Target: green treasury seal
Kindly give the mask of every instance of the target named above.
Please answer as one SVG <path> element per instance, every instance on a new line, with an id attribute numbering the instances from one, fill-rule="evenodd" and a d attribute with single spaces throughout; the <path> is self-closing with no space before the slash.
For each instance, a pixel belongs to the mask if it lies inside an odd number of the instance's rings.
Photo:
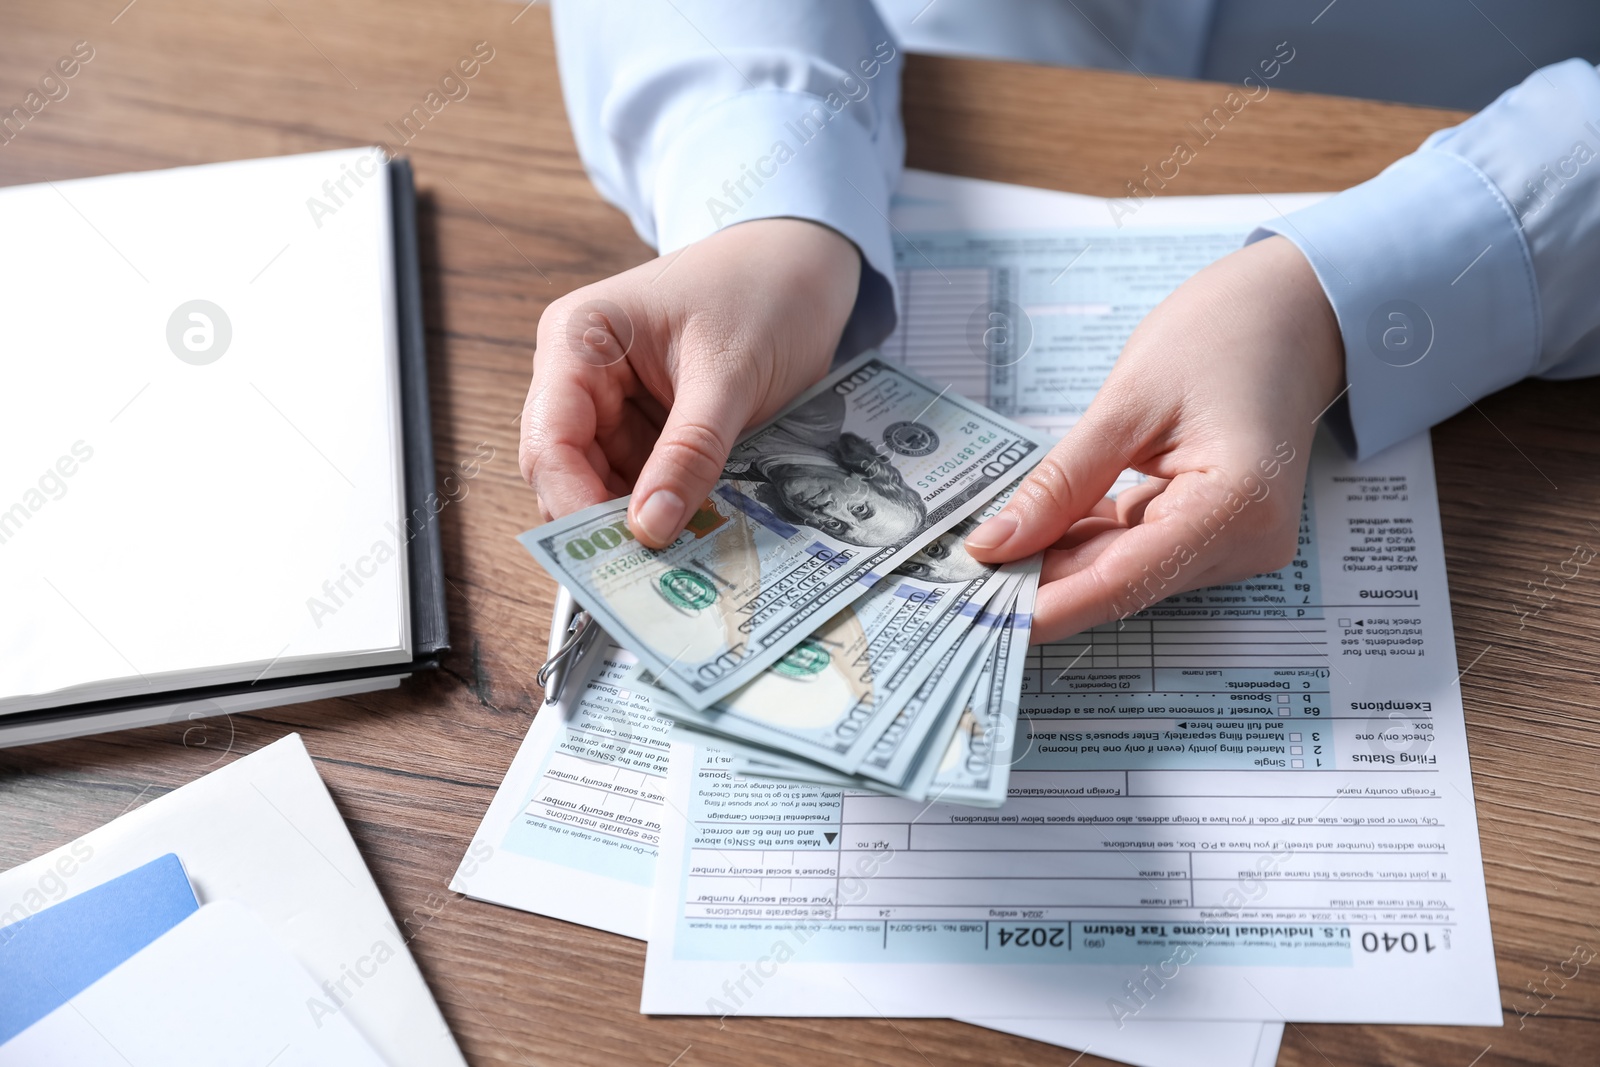
<path id="1" fill-rule="evenodd" d="M 670 569 L 658 578 L 658 590 L 668 603 L 681 610 L 696 611 L 709 607 L 717 598 L 716 590 L 712 583 L 696 573 L 685 569 Z"/>
<path id="2" fill-rule="evenodd" d="M 780 674 L 793 678 L 806 678 L 821 672 L 829 663 L 831 658 L 828 652 L 819 644 L 810 640 L 805 640 L 787 653 L 773 665 L 773 669 Z"/>

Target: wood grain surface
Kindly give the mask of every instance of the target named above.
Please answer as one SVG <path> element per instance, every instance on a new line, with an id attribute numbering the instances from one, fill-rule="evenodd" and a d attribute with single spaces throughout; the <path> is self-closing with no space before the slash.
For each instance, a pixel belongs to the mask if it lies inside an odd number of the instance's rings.
<path id="1" fill-rule="evenodd" d="M 412 158 L 421 190 L 424 273 L 439 474 L 488 452 L 466 496 L 442 513 L 454 648 L 443 669 L 383 694 L 0 752 L 0 867 L 35 856 L 294 729 L 302 732 L 434 991 L 472 1064 L 932 1064 L 1093 1064 L 1095 1058 L 949 1021 L 646 1018 L 637 1013 L 643 944 L 458 897 L 444 889 L 541 699 L 531 679 L 545 645 L 553 585 L 512 536 L 538 521 L 532 497 L 517 475 L 517 426 L 539 313 L 554 296 L 639 263 L 652 254 L 586 181 L 565 122 L 546 9 L 490 0 L 236 0 L 8 0 L 0 6 L 0 109 L 10 109 L 76 41 L 90 42 L 94 58 L 0 152 L 0 185 L 388 142 Z M 1577 943 L 1599 946 L 1600 796 L 1596 789 L 1595 650 L 1600 644 L 1600 584 L 1587 569 L 1524 625 L 1529 589 L 1581 545 L 1600 545 L 1599 382 L 1519 384 L 1434 430 L 1452 600 L 1506 1025 L 1499 1029 L 1303 1025 L 1287 1029 L 1281 1064 L 1591 1064 L 1600 1049 L 1600 973 L 1554 977 Z M 911 166 L 1100 195 L 1117 195 L 1222 100 L 1227 87 L 1114 74 L 912 57 L 904 80 Z M 1242 111 L 1165 190 L 1174 194 L 1338 189 L 1370 177 L 1456 114 L 1276 91 Z M 404 145 L 392 128 L 481 40 L 494 50 L 464 99 L 452 102 Z M 172 469 L 161 492 L 204 492 Z M 1295 48 L 1317 47 L 1311 25 Z"/>

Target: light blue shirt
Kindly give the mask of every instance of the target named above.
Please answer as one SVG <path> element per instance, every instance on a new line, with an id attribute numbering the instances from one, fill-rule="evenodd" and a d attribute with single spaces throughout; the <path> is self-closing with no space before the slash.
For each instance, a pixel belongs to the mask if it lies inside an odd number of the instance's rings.
<path id="1" fill-rule="evenodd" d="M 1310 4 L 1255 0 L 934 0 L 794 0 L 778 5 L 682 0 L 621 4 L 556 0 L 553 9 L 563 89 L 580 155 L 601 193 L 627 213 L 642 238 L 666 254 L 737 222 L 773 217 L 803 217 L 829 226 L 855 243 L 863 258 L 861 289 L 840 350 L 856 352 L 887 337 L 896 319 L 889 200 L 904 163 L 898 93 L 904 41 L 929 51 L 996 54 L 1236 81 L 1260 76 L 1285 41 L 1297 58 L 1320 55 L 1322 77 L 1345 69 L 1356 92 L 1375 49 L 1393 48 L 1396 30 L 1362 0 Z M 1335 311 L 1344 340 L 1349 392 L 1326 418 L 1356 455 L 1372 455 L 1526 376 L 1571 377 L 1600 373 L 1600 72 L 1583 59 L 1540 67 L 1464 124 L 1440 131 L 1376 178 L 1262 227 L 1251 239 L 1280 233 L 1307 255 Z M 1590 51 L 1600 42 L 1600 17 L 1574 16 L 1571 25 L 1550 27 L 1550 7 L 1481 1 L 1473 7 L 1528 68 L 1527 49 Z M 1440 14 L 1427 28 L 1433 45 L 1410 66 L 1424 86 L 1442 57 L 1448 91 L 1469 98 L 1499 66 L 1447 46 L 1483 30 Z M 1377 82 L 1398 77 L 1388 63 Z"/>

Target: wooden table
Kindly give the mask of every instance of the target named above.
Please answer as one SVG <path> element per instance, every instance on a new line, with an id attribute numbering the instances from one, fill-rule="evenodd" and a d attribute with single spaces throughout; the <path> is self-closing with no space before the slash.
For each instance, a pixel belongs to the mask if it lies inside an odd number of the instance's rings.
<path id="1" fill-rule="evenodd" d="M 547 10 L 491 0 L 439 4 L 410 0 L 239 0 L 11 0 L 0 9 L 0 104 L 8 108 L 79 39 L 95 49 L 61 100 L 49 103 L 0 153 L 0 185 L 398 141 L 392 128 L 480 40 L 495 52 L 462 100 L 451 103 L 405 146 L 424 194 L 422 233 L 439 474 L 492 449 L 467 496 L 442 514 L 454 649 L 442 670 L 386 694 L 284 708 L 263 713 L 0 752 L 0 865 L 9 866 L 62 843 L 292 729 L 302 732 L 397 918 L 410 918 L 415 954 L 473 1064 L 749 1064 L 753 1063 L 1074 1064 L 1076 1053 L 948 1021 L 645 1018 L 637 1013 L 643 944 L 454 896 L 444 888 L 541 700 L 531 678 L 545 645 L 553 584 L 511 537 L 538 519 L 516 467 L 517 426 L 539 313 L 554 296 L 636 264 L 650 255 L 619 213 L 602 202 L 583 175 L 563 113 Z M 1582 943 L 1599 947 L 1600 870 L 1593 651 L 1600 646 L 1600 584 L 1587 569 L 1522 629 L 1518 613 L 1534 606 L 1526 591 L 1581 545 L 1600 543 L 1600 438 L 1594 430 L 1600 383 L 1520 384 L 1434 430 L 1448 561 L 1506 1025 L 1503 1030 L 1295 1025 L 1285 1035 L 1282 1064 L 1560 1064 L 1594 1061 L 1600 1034 L 1600 960 L 1532 995 Z M 911 166 L 1110 197 L 1169 152 L 1174 139 L 1222 100 L 1224 86 L 1008 64 L 912 58 L 905 74 Z M 1168 186 L 1172 194 L 1337 189 L 1368 178 L 1456 114 L 1279 92 L 1251 105 Z M 1299 49 L 1317 46 L 1310 26 Z"/>

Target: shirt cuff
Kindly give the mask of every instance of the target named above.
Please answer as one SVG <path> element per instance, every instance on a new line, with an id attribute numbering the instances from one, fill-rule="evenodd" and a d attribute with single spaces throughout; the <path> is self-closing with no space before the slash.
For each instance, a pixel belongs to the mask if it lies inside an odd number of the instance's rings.
<path id="1" fill-rule="evenodd" d="M 759 89 L 734 95 L 704 112 L 672 140 L 655 177 L 654 215 L 661 254 L 693 243 L 729 225 L 763 218 L 794 217 L 827 225 L 852 242 L 863 256 L 857 303 L 840 341 L 840 355 L 854 354 L 881 342 L 892 332 L 896 319 L 896 278 L 888 212 L 891 190 L 870 131 L 849 114 L 850 105 L 834 113 L 821 97 L 782 90 Z"/>
<path id="2" fill-rule="evenodd" d="M 1308 259 L 1334 310 L 1344 342 L 1348 393 L 1324 417 L 1331 431 L 1356 458 L 1368 457 L 1455 414 L 1477 399 L 1519 380 L 1534 370 L 1541 342 L 1539 301 L 1530 255 L 1510 205 L 1482 172 L 1451 152 L 1425 149 L 1396 163 L 1372 180 L 1256 229 L 1246 243 L 1276 234 L 1291 240 Z"/>

